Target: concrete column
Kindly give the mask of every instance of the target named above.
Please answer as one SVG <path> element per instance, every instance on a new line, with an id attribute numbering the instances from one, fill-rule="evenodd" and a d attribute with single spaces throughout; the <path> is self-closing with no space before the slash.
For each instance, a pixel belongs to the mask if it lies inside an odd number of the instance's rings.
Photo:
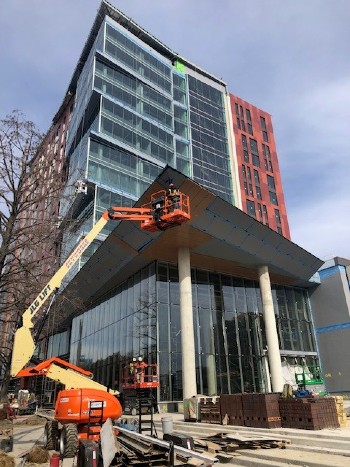
<path id="1" fill-rule="evenodd" d="M 180 294 L 180 309 L 181 331 L 182 368 L 183 398 L 186 399 L 191 397 L 197 394 L 196 377 L 195 354 L 194 329 L 193 324 L 192 297 L 191 271 L 190 258 L 190 252 L 188 248 L 179 248 L 178 253 L 179 288 Z"/>
<path id="2" fill-rule="evenodd" d="M 270 371 L 268 359 L 268 355 L 264 352 L 264 354 L 262 358 L 263 360 L 263 368 L 265 372 L 266 378 L 266 392 L 268 392 L 268 393 L 272 392 L 270 375 Z"/>
<path id="3" fill-rule="evenodd" d="M 274 311 L 270 280 L 269 274 L 267 265 L 259 268 L 259 278 L 262 301 L 268 351 L 268 355 L 271 378 L 272 388 L 272 392 L 282 392 L 284 383 L 282 372 L 281 358 L 280 355 L 278 338 L 275 315 Z"/>
<path id="4" fill-rule="evenodd" d="M 209 396 L 216 396 L 217 394 L 217 381 L 216 366 L 215 357 L 213 354 L 210 354 L 206 355 L 206 371 L 207 375 L 208 393 Z"/>

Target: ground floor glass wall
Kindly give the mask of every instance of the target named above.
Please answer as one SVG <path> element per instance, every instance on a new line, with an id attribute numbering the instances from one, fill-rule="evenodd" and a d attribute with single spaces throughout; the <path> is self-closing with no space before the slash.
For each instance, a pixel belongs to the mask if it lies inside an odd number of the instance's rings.
<path id="1" fill-rule="evenodd" d="M 179 286 L 177 265 L 153 263 L 113 290 L 89 311 L 73 320 L 71 343 L 71 361 L 93 371 L 97 380 L 106 385 L 119 389 L 122 369 L 133 357 L 141 355 L 147 362 L 159 364 L 160 382 L 159 401 L 182 401 L 182 373 Z M 262 392 L 268 390 L 267 373 L 266 341 L 259 283 L 251 280 L 192 269 L 192 285 L 196 364 L 197 393 L 211 395 L 246 391 Z M 272 285 L 280 348 L 288 354 L 292 351 L 309 354 L 315 352 L 315 347 L 307 291 L 303 289 Z"/>
<path id="2" fill-rule="evenodd" d="M 251 280 L 197 270 L 192 270 L 192 289 L 196 360 L 197 392 L 201 394 L 212 395 L 245 391 L 254 392 L 263 392 L 268 390 L 267 373 L 266 339 L 259 283 Z M 157 264 L 157 291 L 159 340 L 158 349 L 161 383 L 161 400 L 182 400 L 182 394 L 180 313 L 178 273 L 176 266 L 162 263 Z M 315 347 L 307 291 L 303 289 L 272 285 L 272 289 L 281 353 L 290 351 L 310 353 L 315 351 Z"/>
<path id="3" fill-rule="evenodd" d="M 141 356 L 150 363 L 156 363 L 157 359 L 156 348 L 156 298 L 155 265 L 151 264 L 114 289 L 90 310 L 73 320 L 71 339 L 71 362 L 92 371 L 95 379 L 105 385 L 116 389 L 120 389 L 122 368 L 130 363 L 133 357 Z"/>

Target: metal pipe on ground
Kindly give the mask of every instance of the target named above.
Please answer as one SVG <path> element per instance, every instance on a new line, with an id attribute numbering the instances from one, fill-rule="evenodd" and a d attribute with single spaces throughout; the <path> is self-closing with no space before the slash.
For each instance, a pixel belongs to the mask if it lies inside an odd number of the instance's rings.
<path id="1" fill-rule="evenodd" d="M 149 442 L 150 443 L 156 444 L 162 447 L 170 450 L 171 447 L 169 442 L 153 438 L 149 436 L 141 434 L 124 429 L 119 426 L 114 426 L 115 429 L 131 437 Z M 178 446 L 174 445 L 175 452 L 190 457 L 196 458 L 204 462 L 209 463 L 218 462 L 218 460 L 204 454 L 200 453 Z"/>

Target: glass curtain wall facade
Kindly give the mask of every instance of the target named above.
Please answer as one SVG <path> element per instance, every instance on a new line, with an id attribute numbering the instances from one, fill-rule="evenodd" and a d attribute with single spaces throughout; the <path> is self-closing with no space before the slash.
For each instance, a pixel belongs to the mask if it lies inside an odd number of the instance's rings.
<path id="1" fill-rule="evenodd" d="M 171 165 L 187 175 L 191 175 L 186 75 L 173 66 L 170 60 L 162 56 L 143 43 L 107 16 L 103 23 L 77 82 L 75 108 L 68 139 L 69 179 L 66 199 L 74 198 L 74 183 L 78 178 L 87 180 L 89 190 L 86 199 L 75 216 L 77 226 L 65 233 L 63 257 L 67 256 L 79 236 L 88 232 L 106 209 L 111 206 L 132 206 L 166 165 Z M 68 280 L 73 276 L 96 249 L 97 241 L 87 251 L 69 275 Z M 100 235 L 100 242 L 115 227 L 116 223 L 109 223 Z M 66 201 L 61 212 L 62 217 L 67 214 L 71 205 Z"/>
<path id="2" fill-rule="evenodd" d="M 129 365 L 133 357 L 142 355 L 148 363 L 157 363 L 157 330 L 156 277 L 155 264 L 153 263 L 148 267 L 142 270 L 114 289 L 90 310 L 73 320 L 71 331 L 70 362 L 92 370 L 96 380 L 108 386 L 119 389 L 121 379 L 121 370 L 124 365 Z"/>
<path id="3" fill-rule="evenodd" d="M 92 369 L 100 382 L 119 388 L 121 369 L 135 356 L 142 355 L 149 363 L 159 363 L 160 383 L 159 401 L 182 401 L 182 374 L 179 287 L 177 266 L 163 263 L 152 263 L 149 267 L 139 272 L 113 291 L 91 310 L 73 320 L 71 343 L 71 362 Z M 265 353 L 266 341 L 259 284 L 251 280 L 193 269 L 192 276 L 193 309 L 195 337 L 197 384 L 197 393 L 212 395 L 245 391 L 263 392 L 267 390 Z M 314 365 L 315 356 L 307 356 L 316 352 L 307 290 L 274 285 L 272 289 L 281 353 L 294 351 L 299 354 L 305 353 L 306 363 Z"/>
<path id="4" fill-rule="evenodd" d="M 192 143 L 193 171 L 193 179 L 228 202 L 234 204 L 232 185 L 232 177 L 230 167 L 230 157 L 228 143 L 228 130 L 225 113 L 225 94 L 220 90 L 189 75 L 188 79 L 191 133 Z"/>
<path id="5" fill-rule="evenodd" d="M 110 17 L 105 17 L 76 83 L 75 106 L 68 137 L 67 152 L 69 163 L 69 181 L 61 211 L 62 217 L 69 215 L 76 221 L 75 226 L 65 233 L 64 241 L 63 258 L 67 256 L 79 237 L 87 233 L 105 210 L 112 205 L 132 206 L 167 164 L 177 169 L 233 204 L 233 197 L 227 138 L 227 126 L 225 108 L 225 86 L 197 72 L 191 77 L 191 70 L 178 60 L 172 61 L 137 38 Z M 74 182 L 79 179 L 87 180 L 88 195 L 72 216 L 72 198 L 75 203 Z M 71 279 L 96 249 L 96 241 L 84 254 L 71 272 L 67 280 Z M 108 223 L 98 241 L 103 240 L 116 224 Z"/>

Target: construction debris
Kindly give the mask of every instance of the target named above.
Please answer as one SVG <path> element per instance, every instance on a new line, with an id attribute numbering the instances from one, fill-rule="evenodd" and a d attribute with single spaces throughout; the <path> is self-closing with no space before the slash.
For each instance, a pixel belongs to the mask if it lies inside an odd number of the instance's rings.
<path id="1" fill-rule="evenodd" d="M 13 429 L 13 425 L 12 421 L 8 420 L 1 420 L 0 423 L 0 436 L 3 435 L 7 436 L 8 435 L 12 434 Z"/>
<path id="2" fill-rule="evenodd" d="M 29 415 L 31 416 L 17 417 L 17 418 L 14 423 L 15 426 L 20 426 L 25 425 L 32 426 L 41 425 L 45 425 L 46 421 L 46 419 L 36 415 Z"/>
<path id="3" fill-rule="evenodd" d="M 119 452 L 120 454 L 120 465 L 131 466 L 129 465 L 148 466 L 168 466 L 172 458 L 175 466 L 194 465 L 204 467 L 212 466 L 217 460 L 214 454 L 207 452 L 203 453 L 195 450 L 191 450 L 177 445 L 173 442 L 169 442 L 131 431 L 119 427 L 118 442 L 120 446 Z"/>
<path id="4" fill-rule="evenodd" d="M 118 440 L 120 446 L 120 450 L 122 465 L 145 465 L 146 462 L 149 465 L 166 465 L 168 454 L 167 450 L 155 444 L 147 442 L 141 439 L 134 439 L 124 433 L 119 433 Z"/>
<path id="5" fill-rule="evenodd" d="M 290 441 L 261 436 L 243 436 L 237 433 L 233 434 L 229 433 L 219 433 L 214 435 L 203 438 L 194 438 L 195 447 L 197 451 L 206 451 L 215 455 L 220 462 L 229 462 L 228 458 L 239 454 L 237 451 L 244 449 L 271 449 L 276 448 L 285 449 L 287 445 Z"/>
<path id="6" fill-rule="evenodd" d="M 9 452 L 11 452 L 13 448 L 13 425 L 12 420 L 4 419 L 0 421 L 0 451 Z M 0 462 L 0 466 L 2 465 Z"/>
<path id="7" fill-rule="evenodd" d="M 39 446 L 34 446 L 28 454 L 27 457 L 27 461 L 30 462 L 34 463 L 41 464 L 48 462 L 50 458 L 49 453 L 47 450 Z"/>
<path id="8" fill-rule="evenodd" d="M 14 458 L 1 451 L 0 452 L 0 466 L 3 467 L 15 467 L 15 462 Z"/>
<path id="9" fill-rule="evenodd" d="M 212 465 L 217 462 L 222 463 L 227 463 L 231 462 L 233 458 L 241 455 L 239 450 L 256 449 L 285 449 L 289 441 L 262 436 L 243 436 L 238 433 L 219 433 L 205 437 L 192 438 L 194 445 L 193 449 L 185 449 L 181 447 L 182 441 L 178 433 L 174 433 L 173 439 L 175 451 L 175 465 L 190 465 L 197 466 Z M 165 443 L 158 440 L 151 441 L 149 437 L 140 438 L 136 433 L 130 434 L 123 430 L 123 433 L 119 433 L 118 440 L 120 447 L 122 465 L 168 465 L 167 461 L 169 453 L 169 449 L 161 444 Z M 203 458 L 201 459 L 195 458 L 195 454 L 200 454 Z"/>

